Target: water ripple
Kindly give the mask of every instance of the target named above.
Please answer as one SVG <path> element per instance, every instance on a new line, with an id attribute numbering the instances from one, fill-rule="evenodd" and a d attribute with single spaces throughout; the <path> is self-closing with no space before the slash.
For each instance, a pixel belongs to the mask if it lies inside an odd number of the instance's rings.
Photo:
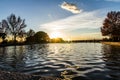
<path id="1" fill-rule="evenodd" d="M 40 44 L 21 46 L 17 46 L 1 47 L 0 50 L 0 69 L 3 70 L 9 71 L 20 72 L 28 74 L 42 75 L 45 76 L 53 76 L 62 78 L 66 80 L 119 80 L 120 78 L 120 47 L 118 47 L 106 45 L 99 43 L 71 43 L 61 44 L 58 43 L 54 44 Z"/>

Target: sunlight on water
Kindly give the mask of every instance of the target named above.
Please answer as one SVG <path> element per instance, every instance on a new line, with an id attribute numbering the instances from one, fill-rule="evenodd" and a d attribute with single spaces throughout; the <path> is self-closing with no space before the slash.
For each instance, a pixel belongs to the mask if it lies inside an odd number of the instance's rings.
<path id="1" fill-rule="evenodd" d="M 120 79 L 119 75 L 120 75 L 120 51 L 120 47 L 117 47 L 106 45 L 99 43 L 60 43 L 56 43 L 52 44 L 41 44 L 31 45 L 19 46 L 15 46 L 1 47 L 0 50 L 0 69 L 3 70 L 9 71 L 20 72 L 27 74 L 31 74 L 47 76 L 53 76 L 62 78 L 66 80 L 80 80 L 78 79 L 87 80 L 93 80 L 93 79 L 97 80 L 99 76 L 99 79 L 102 80 L 109 80 L 113 79 L 115 80 Z"/>

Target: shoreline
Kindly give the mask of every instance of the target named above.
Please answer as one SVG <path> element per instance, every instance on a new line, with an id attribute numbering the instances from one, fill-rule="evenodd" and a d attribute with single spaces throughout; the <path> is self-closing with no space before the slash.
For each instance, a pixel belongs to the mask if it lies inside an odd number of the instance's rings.
<path id="1" fill-rule="evenodd" d="M 49 77 L 45 76 L 45 77 L 38 75 L 27 74 L 16 72 L 2 71 L 0 69 L 0 80 L 62 80 L 62 79 L 54 77 Z"/>
<path id="2" fill-rule="evenodd" d="M 48 43 L 20 43 L 12 44 L 14 43 L 10 44 L 0 44 L 0 48 L 1 47 L 14 46 L 19 46 L 28 45 L 41 44 L 47 44 L 51 43 L 49 44 L 53 43 L 51 44 L 57 44 L 55 43 L 50 42 Z M 100 41 L 93 42 L 89 41 L 80 41 L 78 42 L 59 42 L 59 44 L 74 43 L 100 43 Z"/>
<path id="3" fill-rule="evenodd" d="M 100 42 L 103 44 L 115 46 L 120 46 L 120 42 Z"/>

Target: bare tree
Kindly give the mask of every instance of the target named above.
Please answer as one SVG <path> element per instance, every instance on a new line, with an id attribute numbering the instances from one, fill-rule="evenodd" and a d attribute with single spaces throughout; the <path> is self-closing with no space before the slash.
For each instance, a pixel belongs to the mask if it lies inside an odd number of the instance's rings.
<path id="1" fill-rule="evenodd" d="M 102 35 L 104 36 L 108 36 L 112 39 L 118 41 L 120 38 L 120 12 L 118 11 L 119 12 L 113 11 L 109 12 L 108 11 L 107 18 L 105 18 L 103 25 L 101 28 Z"/>
<path id="2" fill-rule="evenodd" d="M 16 41 L 16 37 L 19 36 L 20 36 L 20 33 L 21 35 L 24 31 L 25 26 L 26 28 L 25 19 L 22 20 L 20 17 L 17 17 L 13 14 L 12 14 L 6 19 L 8 20 L 4 20 L 1 22 L 5 24 L 2 26 L 7 28 L 7 32 L 11 34 L 12 34 L 14 42 Z"/>

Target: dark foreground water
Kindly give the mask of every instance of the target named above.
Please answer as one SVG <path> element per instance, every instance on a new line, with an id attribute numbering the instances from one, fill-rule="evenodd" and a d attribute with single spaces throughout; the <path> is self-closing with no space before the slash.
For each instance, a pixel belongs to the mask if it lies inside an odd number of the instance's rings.
<path id="1" fill-rule="evenodd" d="M 32 74 L 46 76 L 53 76 L 62 78 L 68 80 L 120 80 L 120 47 L 110 46 L 111 45 L 106 45 L 99 43 L 71 43 L 67 44 L 42 44 L 21 46 L 17 46 L 1 47 L 0 50 L 0 69 L 3 70 L 9 71 L 20 72 L 28 74 Z"/>

